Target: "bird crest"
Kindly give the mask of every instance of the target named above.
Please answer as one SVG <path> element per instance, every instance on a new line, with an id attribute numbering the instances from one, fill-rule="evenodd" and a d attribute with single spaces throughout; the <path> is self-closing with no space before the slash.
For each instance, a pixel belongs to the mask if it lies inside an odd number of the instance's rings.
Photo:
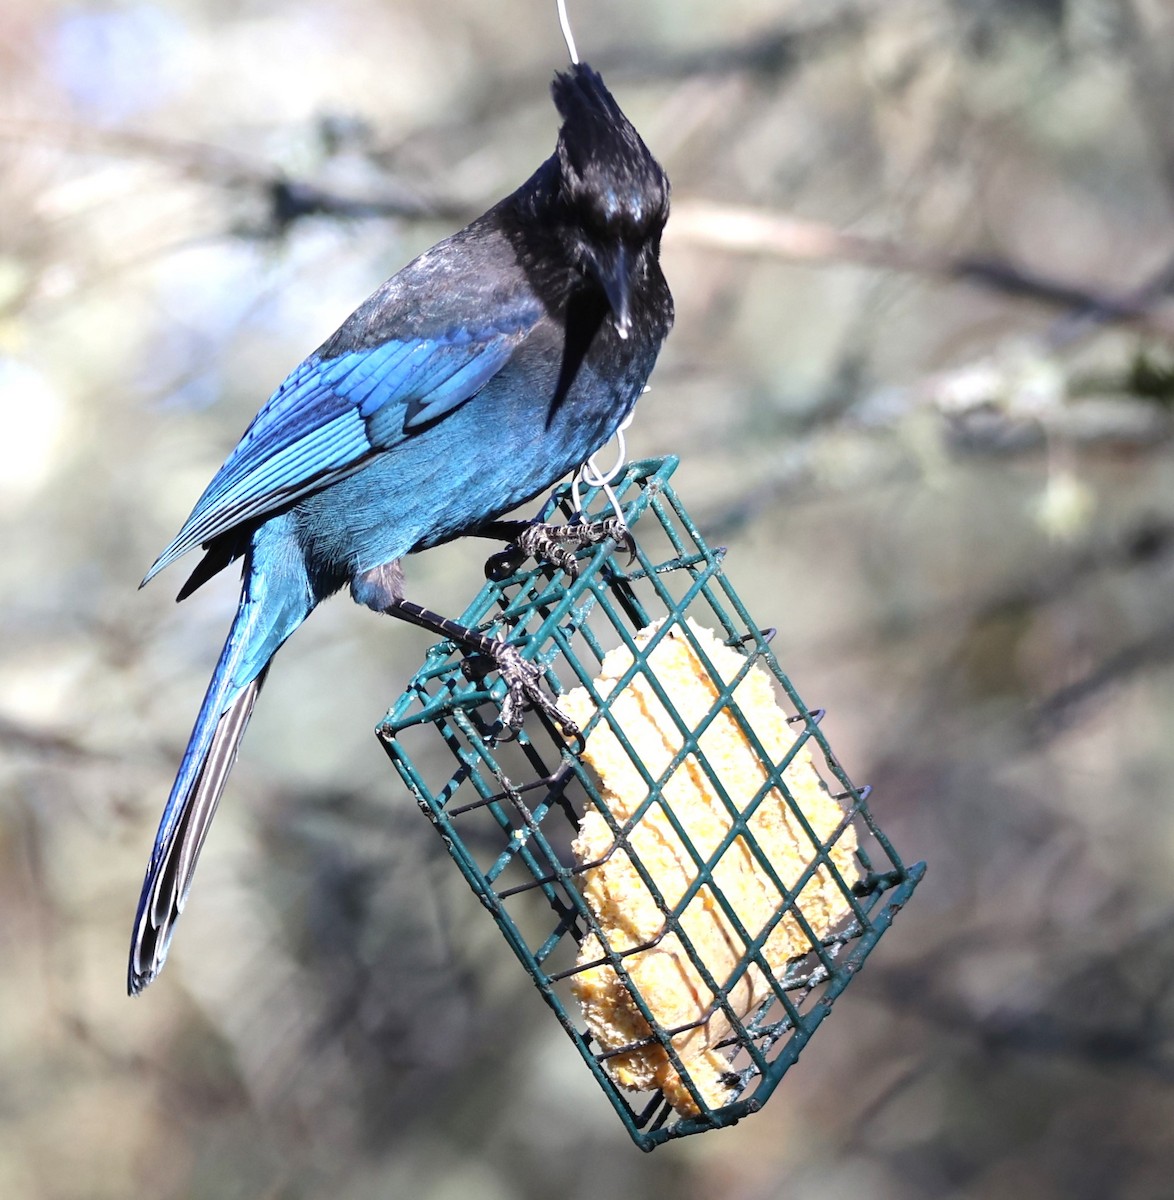
<path id="1" fill-rule="evenodd" d="M 618 222 L 643 230 L 667 216 L 668 180 L 663 171 L 596 71 L 584 63 L 575 63 L 568 72 L 557 74 L 552 85 L 553 98 L 563 121 L 558 140 L 558 156 L 565 196 L 576 208 L 587 211 L 606 226 Z"/>

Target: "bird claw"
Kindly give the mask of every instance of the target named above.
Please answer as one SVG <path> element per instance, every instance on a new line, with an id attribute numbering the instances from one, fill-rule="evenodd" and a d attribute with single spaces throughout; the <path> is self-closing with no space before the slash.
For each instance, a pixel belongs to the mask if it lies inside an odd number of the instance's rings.
<path id="1" fill-rule="evenodd" d="M 611 517 L 595 523 L 595 527 L 602 527 L 606 530 L 604 538 L 598 540 L 604 540 L 608 538 L 614 539 L 618 548 L 622 548 L 627 556 L 627 566 L 636 559 L 637 545 L 635 538 L 627 524 L 618 517 Z"/>
<path id="2" fill-rule="evenodd" d="M 492 580 L 500 581 L 516 571 L 528 557 L 562 570 L 572 579 L 578 578 L 579 564 L 575 554 L 580 550 L 612 539 L 627 551 L 629 564 L 635 556 L 636 543 L 626 523 L 617 517 L 609 517 L 598 521 L 561 524 L 538 522 L 528 525 L 515 542 L 486 561 L 486 576 Z"/>
<path id="3" fill-rule="evenodd" d="M 511 738 L 516 737 L 523 727 L 525 709 L 532 707 L 537 708 L 551 721 L 559 726 L 567 738 L 577 738 L 580 734 L 579 726 L 562 712 L 554 701 L 542 690 L 543 668 L 535 663 L 525 660 L 515 646 L 502 643 L 493 653 L 497 668 L 507 687 L 507 694 L 501 709 L 501 720 Z"/>

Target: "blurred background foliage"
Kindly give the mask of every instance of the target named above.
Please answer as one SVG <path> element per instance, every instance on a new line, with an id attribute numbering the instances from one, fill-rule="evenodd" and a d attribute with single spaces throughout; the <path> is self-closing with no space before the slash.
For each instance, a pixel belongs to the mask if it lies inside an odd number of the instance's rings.
<path id="1" fill-rule="evenodd" d="M 678 486 L 761 622 L 780 625 L 777 653 L 856 777 L 874 784 L 876 814 L 905 856 L 930 860 L 927 882 L 766 1110 L 735 1128 L 640 1155 L 391 772 L 370 730 L 422 657 L 427 638 L 338 601 L 324 607 L 281 657 L 228 790 L 167 974 L 136 1003 L 122 993 L 126 940 L 152 832 L 236 598 L 226 577 L 175 609 L 180 573 L 139 594 L 134 586 L 273 385 L 388 273 L 522 180 L 554 144 L 550 73 L 565 60 L 551 4 L 510 0 L 5 1 L 0 28 L 0 1194 L 17 1198 L 676 1196 L 682 1198 L 1169 1197 L 1174 1176 L 1174 605 L 1174 301 L 1174 9 L 1164 0 L 656 0 L 573 4 L 577 37 L 672 175 L 675 207 L 663 254 L 679 317 L 631 436 L 635 454 L 679 452 Z M 408 565 L 413 598 L 455 615 L 478 587 L 486 544 L 445 547 Z"/>

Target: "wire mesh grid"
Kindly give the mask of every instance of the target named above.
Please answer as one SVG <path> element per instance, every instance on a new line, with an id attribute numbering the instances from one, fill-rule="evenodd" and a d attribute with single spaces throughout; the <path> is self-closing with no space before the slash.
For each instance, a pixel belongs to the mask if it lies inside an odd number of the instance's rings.
<path id="1" fill-rule="evenodd" d="M 868 810 L 868 789 L 853 786 L 819 728 L 823 711 L 807 709 L 780 668 L 769 645 L 773 632 L 756 626 L 723 573 L 724 549 L 707 547 L 668 481 L 678 462 L 671 458 L 633 462 L 613 488 L 636 543 L 630 556 L 610 542 L 580 553 L 577 578 L 541 562 L 486 585 L 460 620 L 466 626 L 506 637 L 541 667 L 561 706 L 577 699 L 583 734 L 572 740 L 536 710 L 513 742 L 500 737 L 504 683 L 470 664 L 460 647 L 440 642 L 377 730 L 390 757 L 478 898 L 491 914 L 638 1144 L 648 1150 L 668 1139 L 728 1125 L 761 1107 L 921 879 L 925 864 L 904 865 Z M 775 720 L 747 715 L 755 678 L 769 680 Z M 586 489 L 582 516 L 595 521 L 611 514 L 610 500 L 598 489 Z M 559 490 L 543 515 L 578 519 L 570 489 Z"/>

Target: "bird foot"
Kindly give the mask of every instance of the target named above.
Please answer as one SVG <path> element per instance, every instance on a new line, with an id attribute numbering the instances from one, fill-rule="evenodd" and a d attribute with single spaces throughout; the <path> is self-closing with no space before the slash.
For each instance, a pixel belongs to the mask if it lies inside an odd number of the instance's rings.
<path id="1" fill-rule="evenodd" d="M 631 560 L 635 553 L 635 542 L 626 524 L 616 516 L 593 522 L 580 522 L 560 524 L 537 522 L 527 525 L 506 549 L 488 559 L 485 567 L 487 578 L 500 580 L 515 572 L 528 557 L 562 570 L 573 579 L 579 575 L 579 565 L 576 555 L 577 551 L 612 539 L 625 548 Z"/>
<path id="2" fill-rule="evenodd" d="M 561 711 L 555 702 L 542 689 L 543 668 L 537 664 L 523 659 L 517 647 L 501 642 L 493 652 L 496 667 L 507 686 L 507 694 L 501 710 L 502 723 L 512 736 L 516 736 L 523 726 L 524 713 L 527 708 L 537 708 L 550 720 L 559 726 L 567 738 L 577 738 L 580 733 L 579 725 Z"/>
<path id="3" fill-rule="evenodd" d="M 394 597 L 383 611 L 443 637 L 471 652 L 461 663 L 466 678 L 481 682 L 492 668 L 496 668 L 507 687 L 507 694 L 501 709 L 502 723 L 513 737 L 521 730 L 526 708 L 537 708 L 551 721 L 561 727 L 566 737 L 573 739 L 580 736 L 578 724 L 565 715 L 541 688 L 545 668 L 523 658 L 519 649 L 500 638 L 495 639 L 479 631 L 468 628 L 400 597 Z"/>

